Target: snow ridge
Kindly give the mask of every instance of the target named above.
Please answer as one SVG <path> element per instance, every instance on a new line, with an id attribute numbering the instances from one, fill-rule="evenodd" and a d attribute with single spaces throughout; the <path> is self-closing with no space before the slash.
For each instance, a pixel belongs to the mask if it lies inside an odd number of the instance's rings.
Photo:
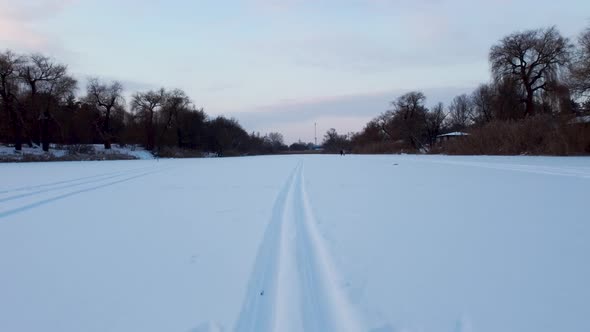
<path id="1" fill-rule="evenodd" d="M 246 296 L 242 305 L 242 310 L 235 327 L 235 331 L 340 331 L 362 331 L 359 318 L 342 289 L 342 282 L 317 226 L 305 187 L 304 167 L 301 161 L 291 175 L 276 200 L 272 216 L 259 249 Z"/>

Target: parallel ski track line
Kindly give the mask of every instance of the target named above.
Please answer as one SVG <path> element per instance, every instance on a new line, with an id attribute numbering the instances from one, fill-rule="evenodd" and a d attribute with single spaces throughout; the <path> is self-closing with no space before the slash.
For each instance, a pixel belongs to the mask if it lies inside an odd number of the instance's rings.
<path id="1" fill-rule="evenodd" d="M 241 312 L 235 327 L 235 331 L 244 331 L 259 332 L 274 331 L 274 327 L 277 307 L 280 305 L 281 297 L 278 291 L 278 278 L 280 261 L 281 235 L 283 229 L 289 197 L 293 188 L 293 182 L 299 168 L 299 164 L 292 173 L 279 193 L 273 207 L 271 218 L 265 231 L 262 242 L 260 243 L 253 270 L 251 274 Z"/>
<path id="2" fill-rule="evenodd" d="M 22 198 L 33 196 L 52 191 L 71 188 L 93 183 L 100 182 L 111 179 L 125 176 L 131 173 L 135 173 L 152 167 L 143 167 L 145 168 L 115 172 L 111 173 L 106 176 L 104 175 L 100 177 L 96 176 L 88 177 L 92 179 L 85 181 L 80 180 L 72 181 L 66 181 L 62 182 L 62 185 L 54 185 L 47 188 L 31 192 L 24 193 L 2 198 L 0 198 L 0 203 L 17 199 Z M 47 187 L 48 185 L 44 186 Z"/>
<path id="3" fill-rule="evenodd" d="M 242 309 L 234 330 L 240 332 L 336 331 L 351 332 L 363 331 L 359 316 L 353 307 L 343 289 L 343 284 L 318 228 L 305 187 L 304 170 L 303 163 L 299 163 L 278 196 L 273 211 L 272 217 L 266 229 L 250 279 L 247 293 L 242 305 Z"/>
<path id="4" fill-rule="evenodd" d="M 99 184 L 99 185 L 84 188 L 59 195 L 52 197 L 44 199 L 22 206 L 8 210 L 0 212 L 0 219 L 3 219 L 13 215 L 27 211 L 50 203 L 83 193 L 92 191 L 107 187 L 118 184 L 126 182 L 152 174 L 162 172 L 174 167 L 169 167 L 142 173 L 132 176 L 117 180 Z"/>
<path id="5" fill-rule="evenodd" d="M 33 190 L 40 188 L 49 187 L 69 183 L 80 181 L 88 180 L 112 175 L 124 173 L 135 172 L 147 169 L 152 167 L 141 167 L 141 168 L 122 170 L 111 172 L 104 173 L 83 177 L 78 178 L 59 181 L 50 183 L 42 184 L 38 185 L 26 186 L 4 190 L 0 190 L 0 194 L 14 193 L 15 192 Z"/>
<path id="6" fill-rule="evenodd" d="M 297 235 L 298 262 L 303 298 L 301 305 L 303 315 L 304 331 L 326 331 L 355 332 L 363 330 L 359 315 L 353 307 L 344 290 L 344 282 L 337 270 L 324 239 L 321 234 L 308 197 L 305 185 L 304 169 L 301 165 L 296 181 L 295 196 Z"/>

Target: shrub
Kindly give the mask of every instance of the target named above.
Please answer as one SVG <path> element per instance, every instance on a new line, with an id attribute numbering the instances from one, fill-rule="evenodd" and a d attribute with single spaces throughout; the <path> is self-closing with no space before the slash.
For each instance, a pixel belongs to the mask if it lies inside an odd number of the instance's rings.
<path id="1" fill-rule="evenodd" d="M 197 150 L 183 149 L 175 147 L 162 147 L 157 153 L 158 158 L 198 158 L 203 157 L 203 153 Z"/>
<path id="2" fill-rule="evenodd" d="M 472 130 L 470 136 L 460 138 L 444 143 L 441 147 L 441 152 L 457 155 L 476 155 L 480 154 L 495 155 L 573 155 L 590 153 L 590 128 L 586 125 L 571 124 L 568 118 L 554 118 L 549 115 L 540 115 L 517 121 L 493 121 L 482 127 Z"/>
<path id="3" fill-rule="evenodd" d="M 71 145 L 67 146 L 67 150 L 68 154 L 87 154 L 93 154 L 95 153 L 95 149 L 93 145 L 85 144 L 73 144 L 75 145 Z"/>
<path id="4" fill-rule="evenodd" d="M 378 154 L 401 153 L 417 153 L 417 150 L 408 144 L 403 141 L 392 142 L 387 141 L 383 142 L 371 142 L 360 145 L 353 146 L 352 152 L 356 154 Z"/>

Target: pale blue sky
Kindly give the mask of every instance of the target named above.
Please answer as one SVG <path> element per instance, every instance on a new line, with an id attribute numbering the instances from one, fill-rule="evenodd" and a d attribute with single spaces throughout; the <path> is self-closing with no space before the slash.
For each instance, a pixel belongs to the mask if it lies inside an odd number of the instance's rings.
<path id="1" fill-rule="evenodd" d="M 367 120 L 388 108 L 387 102 L 406 90 L 423 89 L 429 97 L 429 104 L 450 99 L 455 94 L 468 91 L 489 77 L 487 58 L 489 47 L 503 36 L 513 31 L 556 25 L 565 36 L 573 37 L 590 23 L 590 1 L 582 0 L 484 0 L 478 1 L 456 0 L 260 0 L 227 1 L 57 0 L 0 0 L 0 49 L 11 48 L 20 51 L 43 51 L 68 64 L 72 72 L 81 80 L 90 75 L 122 81 L 130 92 L 153 87 L 182 88 L 211 115 L 223 114 L 237 117 L 249 131 L 284 131 L 287 141 L 313 140 L 313 122 L 317 122 L 321 133 L 333 126 L 341 132 L 361 129 Z"/>

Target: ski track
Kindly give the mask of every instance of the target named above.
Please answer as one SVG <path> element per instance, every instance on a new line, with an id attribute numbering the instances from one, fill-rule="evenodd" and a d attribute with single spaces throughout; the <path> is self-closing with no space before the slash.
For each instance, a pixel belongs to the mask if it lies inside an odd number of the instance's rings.
<path id="1" fill-rule="evenodd" d="M 359 318 L 343 289 L 343 281 L 338 273 L 318 228 L 305 187 L 304 167 L 301 161 L 292 173 L 276 199 L 271 219 L 261 242 L 241 311 L 234 329 L 238 332 L 264 332 L 275 331 L 279 332 L 300 331 L 363 331 Z"/>
<path id="2" fill-rule="evenodd" d="M 144 167 L 144 168 L 115 172 L 108 174 L 97 176 L 92 176 L 85 178 L 80 178 L 75 180 L 63 181 L 56 183 L 52 185 L 47 184 L 47 185 L 36 186 L 36 188 L 40 188 L 49 187 L 47 188 L 31 192 L 24 193 L 6 197 L 0 199 L 0 203 L 17 199 L 36 195 L 52 191 L 63 189 L 67 189 L 88 184 L 94 183 L 125 176 L 131 173 L 135 173 L 146 169 L 150 167 Z M 22 191 L 30 189 L 35 189 L 35 187 L 30 187 L 27 189 L 19 189 L 14 191 Z"/>
<path id="3" fill-rule="evenodd" d="M 140 167 L 142 168 L 131 169 L 112 172 L 104 173 L 88 176 L 72 179 L 58 181 L 44 184 L 28 186 L 21 187 L 4 190 L 0 190 L 0 194 L 7 194 L 16 192 L 33 190 L 41 188 L 48 187 L 81 181 L 95 179 L 97 181 L 101 180 L 97 178 L 99 178 L 111 176 L 120 174 L 129 173 L 135 172 L 147 169 L 152 167 Z"/>
<path id="4" fill-rule="evenodd" d="M 162 172 L 171 168 L 170 167 L 158 169 L 149 171 L 107 182 L 103 181 L 120 177 L 129 173 L 137 171 L 145 168 L 110 173 L 112 174 L 119 173 L 124 173 L 118 175 L 105 177 L 81 183 L 77 183 L 64 186 L 59 186 L 59 188 L 51 188 L 31 193 L 11 197 L 0 200 L 0 202 L 38 195 L 47 192 L 60 189 L 72 189 L 84 184 L 94 184 L 98 182 L 97 185 L 86 187 L 68 192 L 55 196 L 38 200 L 34 202 L 16 208 L 0 211 L 0 219 L 3 219 L 13 215 L 27 211 L 44 205 L 73 196 L 126 182 L 152 174 Z M 66 183 L 65 181 L 61 181 L 58 183 Z M 93 176 L 89 178 L 95 178 L 98 176 Z M 77 180 L 72 180 L 68 182 L 74 182 Z"/>

